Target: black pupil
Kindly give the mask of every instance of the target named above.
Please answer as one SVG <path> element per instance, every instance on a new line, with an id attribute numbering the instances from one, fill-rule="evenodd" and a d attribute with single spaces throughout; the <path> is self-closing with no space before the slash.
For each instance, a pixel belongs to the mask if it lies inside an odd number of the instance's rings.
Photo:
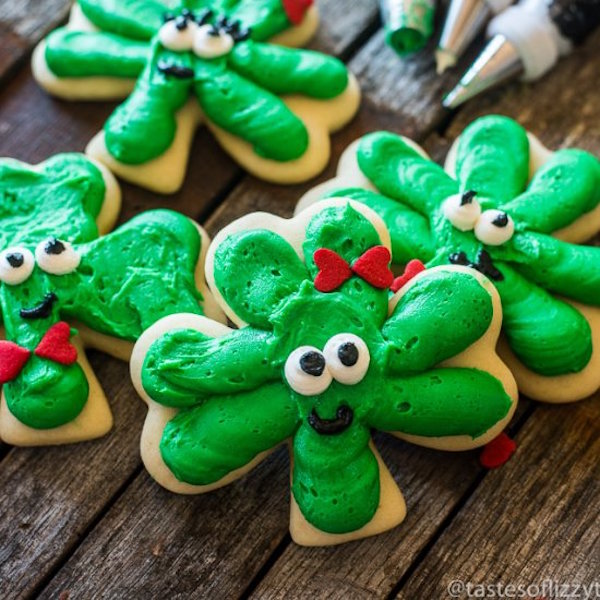
<path id="1" fill-rule="evenodd" d="M 320 352 L 310 351 L 301 356 L 300 361 L 299 360 L 300 368 L 307 374 L 314 376 L 320 376 L 324 371 L 326 363 L 324 357 Z"/>
<path id="2" fill-rule="evenodd" d="M 500 227 L 506 227 L 508 223 L 508 215 L 505 213 L 500 213 L 492 222 L 495 226 Z"/>
<path id="3" fill-rule="evenodd" d="M 22 253 L 18 252 L 7 254 L 6 259 L 10 266 L 14 268 L 20 268 L 24 263 L 24 257 Z"/>
<path id="4" fill-rule="evenodd" d="M 46 243 L 45 248 L 45 252 L 49 255 L 59 255 L 65 251 L 65 247 L 63 243 L 55 238 L 53 238 Z"/>
<path id="5" fill-rule="evenodd" d="M 339 347 L 338 352 L 338 357 L 340 361 L 344 366 L 349 367 L 353 366 L 358 362 L 359 354 L 358 349 L 355 344 L 350 342 L 346 342 Z"/>

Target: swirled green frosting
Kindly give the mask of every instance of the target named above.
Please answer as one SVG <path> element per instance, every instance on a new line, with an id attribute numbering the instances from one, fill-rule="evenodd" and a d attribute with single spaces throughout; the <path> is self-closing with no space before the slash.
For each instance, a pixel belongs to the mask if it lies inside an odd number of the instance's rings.
<path id="1" fill-rule="evenodd" d="M 245 0 L 241 2 L 219 0 L 197 2 L 144 0 L 81 0 L 79 4 L 84 14 L 100 31 L 76 31 L 66 28 L 56 30 L 46 38 L 45 59 L 51 73 L 64 78 L 108 77 L 137 79 L 134 90 L 124 103 L 116 109 L 105 125 L 106 145 L 112 156 L 125 164 L 136 165 L 145 163 L 163 154 L 172 144 L 176 133 L 176 114 L 191 95 L 196 98 L 204 115 L 209 121 L 251 144 L 257 154 L 265 158 L 283 162 L 298 159 L 308 150 L 309 137 L 306 125 L 283 101 L 284 96 L 293 94 L 323 100 L 335 98 L 347 89 L 349 78 L 345 66 L 336 59 L 313 51 L 293 49 L 266 43 L 269 38 L 290 28 L 291 24 L 281 0 Z M 249 27 L 250 39 L 239 39 L 228 53 L 211 59 L 199 56 L 191 50 L 170 51 L 158 39 L 165 14 L 181 15 L 186 10 L 191 10 L 197 19 L 208 7 L 214 12 L 208 21 L 216 27 L 223 16 L 239 24 L 239 31 Z M 175 75 L 164 67 L 190 70 L 186 75 Z"/>
<path id="2" fill-rule="evenodd" d="M 370 444 L 372 428 L 430 437 L 462 435 L 478 438 L 506 416 L 512 404 L 501 383 L 488 373 L 472 368 L 439 368 L 441 362 L 463 351 L 486 332 L 494 315 L 490 295 L 473 276 L 461 272 L 435 271 L 413 283 L 388 316 L 388 294 L 355 275 L 329 294 L 318 291 L 313 282 L 318 270 L 313 259 L 316 250 L 327 247 L 350 264 L 382 241 L 370 221 L 349 205 L 322 209 L 307 224 L 301 258 L 288 241 L 270 229 L 244 229 L 223 238 L 214 251 L 215 285 L 230 308 L 249 325 L 214 339 L 195 329 L 177 329 L 164 334 L 152 344 L 145 357 L 142 370 L 142 386 L 154 401 L 180 410 L 164 429 L 159 449 L 167 466 L 180 481 L 196 485 L 209 485 L 246 466 L 259 455 L 291 437 L 293 457 L 292 492 L 304 517 L 320 530 L 336 534 L 358 530 L 372 519 L 380 502 L 380 476 L 378 463 Z M 321 352 L 332 337 L 340 333 L 356 335 L 365 343 L 371 361 L 361 380 L 351 385 L 335 379 L 324 390 L 311 394 L 299 393 L 284 371 L 287 359 L 298 347 L 309 346 Z M 335 431 L 323 429 L 335 422 Z"/>
<path id="3" fill-rule="evenodd" d="M 141 214 L 110 234 L 99 238 L 96 221 L 105 198 L 105 183 L 97 167 L 82 155 L 56 155 L 35 169 L 18 161 L 0 160 L 0 251 L 19 246 L 34 252 L 46 240 L 55 238 L 71 243 L 80 260 L 76 270 L 64 275 L 51 275 L 36 263 L 30 276 L 18 285 L 0 284 L 0 310 L 7 339 L 32 352 L 52 326 L 63 320 L 81 322 L 97 332 L 133 342 L 143 330 L 162 317 L 175 312 L 201 313 L 200 296 L 195 284 L 195 270 L 200 251 L 200 236 L 194 224 L 185 217 L 170 211 L 153 211 Z M 18 420 L 31 427 L 42 429 L 56 427 L 72 421 L 82 410 L 88 398 L 89 388 L 85 374 L 77 363 L 68 366 L 32 354 L 17 378 L 3 387 L 9 409 Z M 42 311 L 35 319 L 24 316 L 22 311 L 38 307 L 50 293 L 56 298 L 47 314 Z"/>

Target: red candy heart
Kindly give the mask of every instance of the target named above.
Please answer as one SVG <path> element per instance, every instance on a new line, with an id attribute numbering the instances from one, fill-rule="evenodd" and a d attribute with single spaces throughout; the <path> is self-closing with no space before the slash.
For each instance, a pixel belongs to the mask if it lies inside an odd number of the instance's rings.
<path id="1" fill-rule="evenodd" d="M 353 272 L 373 286 L 377 288 L 384 289 L 389 288 L 394 279 L 393 273 L 389 268 L 389 263 L 391 259 L 391 255 L 388 249 L 383 246 L 375 246 L 367 251 L 355 261 L 351 268 Z"/>
<path id="2" fill-rule="evenodd" d="M 36 356 L 48 359 L 64 365 L 69 365 L 75 363 L 77 359 L 77 350 L 70 342 L 71 331 L 69 325 L 65 322 L 59 322 L 51 327 L 46 333 L 35 350 Z"/>
<path id="3" fill-rule="evenodd" d="M 31 352 L 25 348 L 23 348 L 12 342 L 11 341 L 0 341 L 0 385 L 13 380 L 18 376 L 28 360 L 31 354 Z"/>
<path id="4" fill-rule="evenodd" d="M 314 282 L 315 287 L 318 291 L 325 292 L 331 292 L 339 287 L 352 276 L 352 272 L 347 262 L 332 250 L 325 248 L 320 248 L 314 252 L 313 259 L 319 270 Z"/>
<path id="5" fill-rule="evenodd" d="M 290 22 L 294 25 L 299 25 L 302 21 L 307 11 L 313 3 L 313 0 L 282 0 L 282 4 Z"/>
<path id="6" fill-rule="evenodd" d="M 509 438 L 507 434 L 503 432 L 497 437 L 488 443 L 484 448 L 480 456 L 480 464 L 486 468 L 491 469 L 498 468 L 507 462 L 515 451 L 517 446 L 515 441 Z"/>
<path id="7" fill-rule="evenodd" d="M 403 274 L 395 278 L 391 286 L 391 290 L 395 293 L 399 290 L 418 274 L 426 269 L 425 265 L 421 261 L 414 259 L 409 262 L 406 266 Z"/>

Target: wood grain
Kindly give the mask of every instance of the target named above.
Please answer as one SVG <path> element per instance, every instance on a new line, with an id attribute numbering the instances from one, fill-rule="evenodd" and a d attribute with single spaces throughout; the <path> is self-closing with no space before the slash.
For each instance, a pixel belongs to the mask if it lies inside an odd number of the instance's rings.
<path id="1" fill-rule="evenodd" d="M 14 447 L 0 463 L 0 568 L 0 590 L 15 598 L 25 597 L 38 586 L 46 574 L 61 563 L 71 546 L 81 539 L 92 522 L 100 517 L 104 508 L 139 467 L 139 435 L 145 410 L 129 381 L 127 364 L 91 352 L 92 364 L 110 398 L 116 426 L 109 435 L 97 441 L 70 446 L 24 449 Z"/>
<path id="2" fill-rule="evenodd" d="M 141 473 L 44 591 L 40 598 L 55 598 L 68 593 L 71 598 L 105 597 L 110 598 L 180 598 L 237 597 L 286 533 L 288 524 L 288 467 L 287 451 L 283 446 L 276 455 L 270 457 L 251 474 L 223 489 L 201 496 L 182 496 L 173 494 L 159 487 L 145 472 Z"/>
<path id="3" fill-rule="evenodd" d="M 30 48 L 48 32 L 62 22 L 67 16 L 71 0 L 0 0 L 0 81 L 15 69 L 29 54 Z"/>
<path id="4" fill-rule="evenodd" d="M 489 473 L 399 593 L 397 598 L 442 598 L 451 580 L 459 579 L 473 584 L 540 585 L 547 579 L 564 584 L 573 583 L 588 584 L 597 583 L 600 572 L 600 512 L 598 502 L 600 492 L 600 402 L 597 398 L 572 406 L 540 406 L 521 432 L 518 453 L 503 469 Z"/>
<path id="5" fill-rule="evenodd" d="M 591 581 L 600 573 L 598 447 L 600 420 L 598 400 L 558 408 L 521 406 L 515 429 L 520 448 L 514 459 L 497 472 L 483 473 L 475 453 L 447 454 L 420 449 L 380 434 L 375 438 L 410 507 L 404 525 L 379 537 L 336 548 L 304 549 L 291 544 L 288 533 L 288 459 L 283 447 L 246 478 L 220 491 L 197 497 L 174 496 L 158 487 L 140 467 L 138 445 L 145 410 L 129 383 L 126 365 L 96 353 L 91 358 L 115 413 L 116 429 L 101 441 L 54 449 L 10 449 L 0 463 L 0 584 L 3 597 L 84 598 L 194 597 L 369 598 L 400 594 L 403 599 L 443 598 L 448 580 L 461 576 L 473 582 L 535 583 L 547 576 L 562 581 Z M 415 137 L 439 160 L 452 140 L 475 115 L 498 111 L 517 118 L 551 146 L 579 145 L 600 154 L 600 101 L 596 84 L 600 79 L 600 32 L 537 84 L 513 84 L 451 114 L 442 109 L 438 100 L 460 75 L 461 67 L 439 79 L 434 73 L 430 49 L 404 62 L 383 44 L 375 0 L 321 0 L 323 24 L 313 45 L 348 59 L 364 90 L 364 106 L 352 125 L 333 137 L 333 163 L 318 181 L 332 177 L 336 159 L 347 144 L 368 131 L 381 127 Z M 212 234 L 236 217 L 260 209 L 290 217 L 297 198 L 315 182 L 283 189 L 244 175 L 203 130 L 196 137 L 186 184 L 181 192 L 167 199 L 125 184 L 122 221 L 143 209 L 167 206 L 202 219 Z M 35 163 L 58 151 L 81 150 L 115 105 L 107 103 L 69 103 L 51 99 L 37 88 L 25 66 L 0 89 L 0 153 Z M 32 44 L 66 14 L 65 0 L 0 1 L 0 80 L 28 55 Z"/>

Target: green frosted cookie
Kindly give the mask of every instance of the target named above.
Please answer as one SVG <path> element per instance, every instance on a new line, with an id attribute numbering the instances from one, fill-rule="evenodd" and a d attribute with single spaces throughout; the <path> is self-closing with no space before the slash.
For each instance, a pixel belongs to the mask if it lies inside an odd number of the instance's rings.
<path id="1" fill-rule="evenodd" d="M 35 167 L 10 159 L 0 159 L 0 311 L 6 339 L 0 342 L 0 382 L 3 386 L 0 414 L 0 437 L 9 443 L 28 445 L 77 441 L 103 435 L 113 423 L 108 404 L 85 358 L 83 346 L 97 347 L 126 360 L 138 335 L 157 320 L 176 311 L 202 314 L 201 269 L 197 271 L 206 237 L 187 217 L 171 211 L 157 210 L 141 214 L 110 233 L 119 211 L 120 191 L 111 175 L 82 155 L 62 153 Z"/>
<path id="2" fill-rule="evenodd" d="M 149 329 L 138 341 L 132 359 L 132 380 L 150 407 L 142 442 L 143 460 L 154 479 L 171 490 L 184 493 L 205 492 L 228 483 L 250 469 L 278 445 L 289 439 L 292 458 L 292 535 L 299 544 L 333 544 L 381 532 L 401 522 L 406 511 L 402 497 L 371 441 L 371 429 L 386 430 L 423 445 L 448 449 L 465 449 L 487 443 L 505 426 L 515 406 L 516 384 L 494 350 L 501 317 L 497 294 L 481 275 L 461 267 L 440 267 L 420 274 L 391 296 L 389 235 L 380 219 L 367 207 L 341 199 L 321 203 L 290 221 L 262 213 L 241 218 L 220 232 L 209 249 L 206 278 L 219 304 L 239 329 L 232 330 L 208 319 L 186 315 L 168 317 Z"/>

